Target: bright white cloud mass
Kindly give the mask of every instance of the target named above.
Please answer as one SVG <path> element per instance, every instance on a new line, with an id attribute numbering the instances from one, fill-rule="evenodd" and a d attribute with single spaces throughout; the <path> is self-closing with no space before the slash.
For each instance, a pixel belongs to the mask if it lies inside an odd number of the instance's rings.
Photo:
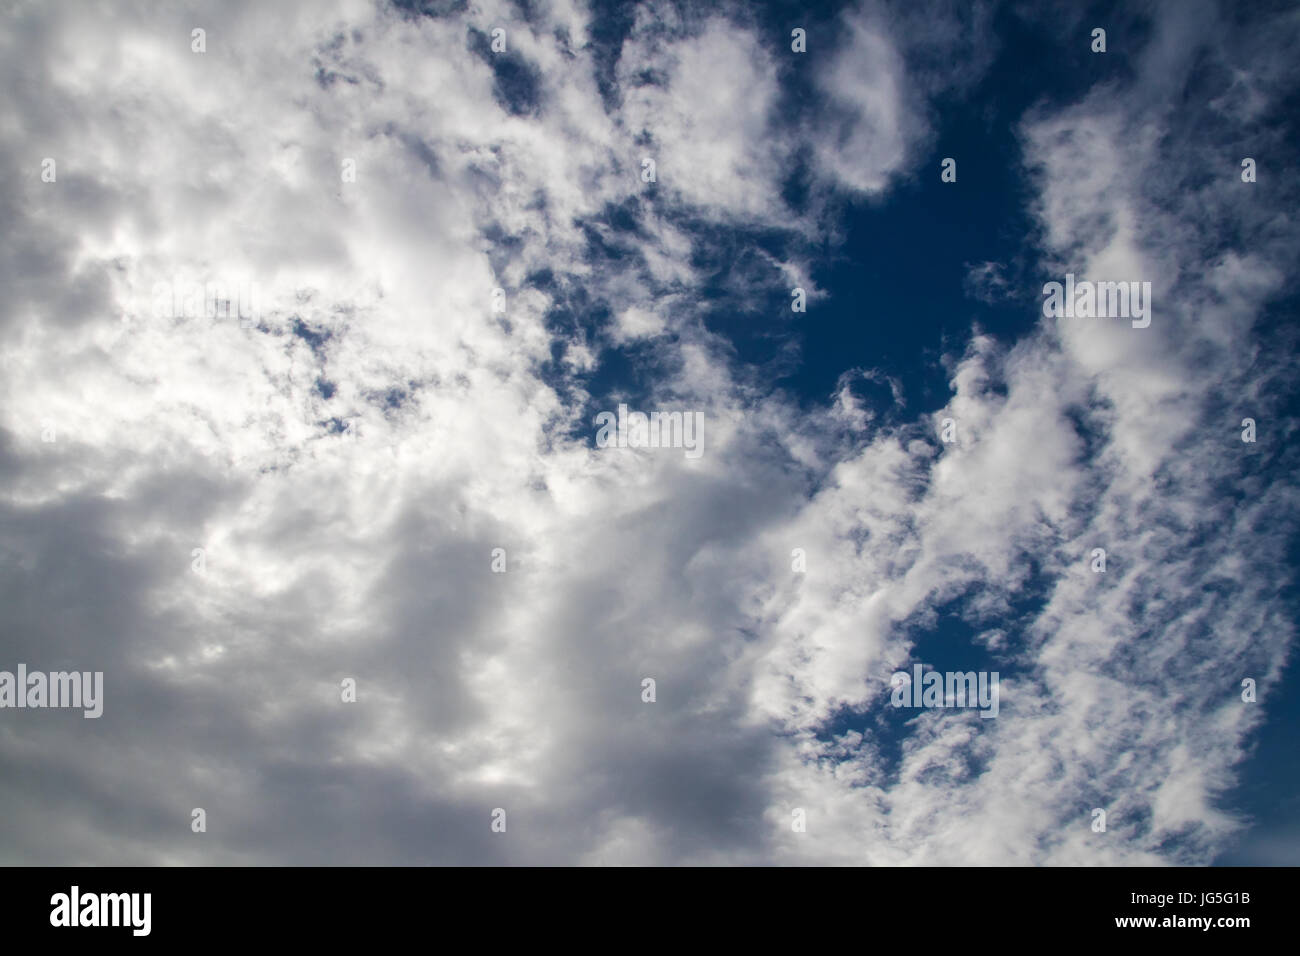
<path id="1" fill-rule="evenodd" d="M 0 353 L 0 617 L 0 669 L 103 671 L 103 712 L 0 710 L 0 855 L 6 863 L 1142 864 L 1211 862 L 1249 823 L 1227 798 L 1279 688 L 1293 638 L 1294 428 L 1278 397 L 1295 382 L 1293 329 L 1260 330 L 1288 294 L 1300 245 L 1277 111 L 1295 92 L 1296 11 L 1245 19 L 1212 3 L 1154 5 L 1131 31 L 1113 23 L 1108 57 L 1128 43 L 1127 67 L 1015 117 L 1015 149 L 993 160 L 1017 176 L 1027 230 L 1019 260 L 933 264 L 1024 317 L 1024 333 L 1007 337 L 957 315 L 966 332 L 912 358 L 944 375 L 949 393 L 920 403 L 868 356 L 845 356 L 841 387 L 801 396 L 750 364 L 713 315 L 792 336 L 838 297 L 819 266 L 843 253 L 845 211 L 899 203 L 955 155 L 964 187 L 977 167 L 942 126 L 946 108 L 974 95 L 1003 49 L 995 13 L 1088 51 L 1089 24 L 1075 12 L 862 3 L 810 20 L 806 54 L 790 50 L 798 10 L 774 23 L 746 6 L 642 4 L 611 17 L 583 4 L 287 2 L 7 5 L 0 17 Z M 931 640 L 958 621 L 969 652 L 1002 675 L 1000 714 L 891 708 L 889 676 L 918 662 L 953 671 Z M 1153 322 L 1042 318 L 1040 287 L 1065 276 L 1152 282 Z M 703 453 L 596 446 L 594 418 L 618 407 L 703 413 Z M 904 312 L 855 303 L 855 323 L 907 326 L 927 290 L 897 288 Z M 193 286 L 257 306 L 251 321 L 209 313 Z M 886 410 L 851 385 L 865 379 L 892 395 Z M 1241 441 L 1244 417 L 1258 421 L 1259 442 Z M 1242 182 L 1242 158 L 1258 161 L 1258 182 Z"/>

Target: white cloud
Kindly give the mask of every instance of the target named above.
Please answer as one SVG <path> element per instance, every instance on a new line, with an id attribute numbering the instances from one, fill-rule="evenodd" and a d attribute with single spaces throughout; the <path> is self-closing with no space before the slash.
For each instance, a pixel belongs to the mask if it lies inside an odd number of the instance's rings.
<path id="1" fill-rule="evenodd" d="M 624 46 L 618 74 L 623 88 L 623 120 L 632 136 L 649 135 L 650 141 L 641 152 L 656 162 L 656 183 L 710 214 L 781 220 L 780 179 L 789 147 L 772 121 L 777 93 L 776 65 L 750 32 L 719 18 L 711 20 L 697 33 L 665 44 L 661 25 L 648 8 L 639 8 L 639 28 Z M 658 82 L 645 82 L 646 76 L 654 76 Z"/>
<path id="2" fill-rule="evenodd" d="M 1025 123 L 1048 267 L 1152 277 L 1159 299 L 1152 328 L 1046 327 L 1012 348 L 976 334 L 952 366 L 953 397 L 941 413 L 884 425 L 850 401 L 808 414 L 750 381 L 702 324 L 694 219 L 815 234 L 819 209 L 794 222 L 778 197 L 792 154 L 775 65 L 759 34 L 717 17 L 689 25 L 641 13 L 617 65 L 621 110 L 607 114 L 594 76 L 585 11 L 562 3 L 509 30 L 511 49 L 540 76 L 535 112 L 504 109 L 490 63 L 466 46 L 466 23 L 342 3 L 230 7 L 205 18 L 209 53 L 190 53 L 188 18 L 22 6 L 0 40 L 5 142 L 0 208 L 17 227 L 0 241 L 3 444 L 6 660 L 105 670 L 106 714 L 93 728 L 40 715 L 0 734 L 9 834 L 3 852 L 13 862 L 811 862 L 858 863 L 1161 862 L 1165 837 L 1182 834 L 1185 859 L 1204 860 L 1234 827 L 1214 806 L 1258 714 L 1231 703 L 1236 675 L 1247 666 L 1269 687 L 1292 633 L 1269 597 L 1282 538 L 1264 519 L 1295 501 L 1271 487 L 1234 506 L 1215 493 L 1234 463 L 1203 423 L 1208 396 L 1249 381 L 1249 355 L 1212 353 L 1275 292 L 1295 247 L 1270 210 L 1238 211 L 1279 237 L 1248 254 L 1207 250 L 1204 221 L 1157 201 L 1167 168 L 1204 169 L 1211 151 L 1170 152 L 1143 104 L 1111 89 Z M 1032 562 L 1050 584 L 1041 609 L 995 625 L 1024 658 L 998 718 L 923 714 L 890 764 L 885 740 L 851 731 L 828 743 L 815 733 L 845 708 L 873 708 L 940 602 L 965 596 L 974 616 L 1030 596 Z M 877 195 L 902 174 L 930 128 L 920 98 L 942 85 L 910 68 L 896 22 L 873 7 L 847 16 L 845 39 L 816 74 L 836 119 L 811 141 L 817 164 L 836 186 Z M 705 456 L 590 447 L 586 384 L 606 345 L 650 345 L 648 401 L 705 414 Z M 266 306 L 259 324 L 152 315 L 153 283 L 173 278 L 257 282 Z M 755 257 L 776 282 L 814 287 L 806 252 Z M 639 180 L 643 130 L 660 162 L 657 194 Z M 1114 840 L 1088 831 L 1090 807 L 1111 807 Z M 1099 542 L 1113 557 L 1104 580 L 1088 573 L 1084 557 Z M 483 32 L 512 15 L 505 5 L 471 12 Z M 1087 460 L 1075 418 L 1097 432 L 1101 452 Z M 933 425 L 955 417 L 961 442 L 940 446 Z M 1223 209 L 1232 178 L 1205 189 L 1206 208 Z M 189 833 L 191 807 L 208 809 L 210 833 Z M 39 182 L 42 156 L 59 158 L 58 183 Z M 496 806 L 510 813 L 507 838 L 487 828 Z M 793 806 L 809 809 L 808 834 L 789 831 Z M 357 704 L 339 702 L 342 678 L 357 678 Z M 640 701 L 642 678 L 657 679 L 658 703 Z M 192 548 L 207 549 L 207 575 L 191 571 Z M 807 574 L 790 572 L 794 547 L 808 552 Z M 492 573 L 492 549 L 506 549 L 507 573 Z"/>

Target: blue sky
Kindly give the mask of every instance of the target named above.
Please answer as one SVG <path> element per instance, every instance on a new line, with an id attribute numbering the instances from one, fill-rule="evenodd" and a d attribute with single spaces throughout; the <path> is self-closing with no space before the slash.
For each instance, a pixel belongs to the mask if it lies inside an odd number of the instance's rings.
<path id="1" fill-rule="evenodd" d="M 0 29 L 4 103 L 0 205 L 14 226 L 0 242 L 1 466 L 0 668 L 103 670 L 105 715 L 0 709 L 0 858 L 12 863 L 1141 864 L 1293 864 L 1300 861 L 1292 652 L 1296 603 L 1296 369 L 1296 12 L 1292 4 L 1110 3 L 617 4 L 328 2 L 182 5 L 163 14 L 20 3 Z M 941 672 L 999 672 L 1001 710 L 892 708 L 889 677 L 918 663 Z M 1151 319 L 1045 317 L 1042 286 L 1065 278 L 1152 284 Z M 620 407 L 700 416 L 703 450 L 602 446 L 594 418 Z M 217 299 L 256 290 L 251 322 L 178 306 L 193 287 Z"/>

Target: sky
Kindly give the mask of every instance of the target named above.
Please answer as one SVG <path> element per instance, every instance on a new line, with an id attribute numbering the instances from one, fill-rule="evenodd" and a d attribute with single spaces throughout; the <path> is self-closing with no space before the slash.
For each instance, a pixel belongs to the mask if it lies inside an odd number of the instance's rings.
<path id="1" fill-rule="evenodd" d="M 613 3 L 315 0 L 94 4 L 9 1 L 0 19 L 0 671 L 103 673 L 101 716 L 73 708 L 0 706 L 0 862 L 10 865 L 1300 865 L 1300 697 L 1293 685 L 1297 588 L 1297 316 L 1300 8 L 1291 3 Z M 914 669 L 999 675 L 999 709 L 894 706 L 891 676 Z M 1118 316 L 1049 316 L 1044 285 L 1067 278 L 1149 288 L 1149 326 Z M 695 449 L 606 442 L 597 422 L 622 408 L 699 422 Z"/>

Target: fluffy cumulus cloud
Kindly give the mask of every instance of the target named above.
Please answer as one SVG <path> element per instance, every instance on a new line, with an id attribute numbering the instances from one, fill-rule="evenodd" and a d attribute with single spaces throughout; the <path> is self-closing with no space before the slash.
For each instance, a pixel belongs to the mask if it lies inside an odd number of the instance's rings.
<path id="1" fill-rule="evenodd" d="M 1152 282 L 1152 325 L 1044 319 L 1012 342 L 974 328 L 944 356 L 951 391 L 941 403 L 880 418 L 857 407 L 849 389 L 801 403 L 752 372 L 709 311 L 749 312 L 753 290 L 773 290 L 789 324 L 789 287 L 805 287 L 812 312 L 833 293 L 812 279 L 845 204 L 880 201 L 931 159 L 940 99 L 967 95 L 996 56 L 989 10 L 861 4 L 826 19 L 797 61 L 787 28 L 757 24 L 744 9 L 645 5 L 620 17 L 579 3 L 432 5 L 336 0 L 326 3 L 11 5 L 0 22 L 0 279 L 0 474 L 0 669 L 104 671 L 104 712 L 5 710 L 0 721 L 4 860 L 17 863 L 1140 863 L 1209 861 L 1242 824 L 1223 803 L 1294 638 L 1282 602 L 1296 491 L 1253 466 L 1295 436 L 1271 411 L 1287 359 L 1251 337 L 1296 266 L 1295 187 L 1276 178 L 1243 200 L 1239 158 L 1268 155 L 1298 24 L 1292 16 L 1245 25 L 1213 6 L 1156 8 L 1131 74 L 1033 107 L 1016 124 L 1033 248 L 1043 276 Z M 1000 714 L 890 709 L 890 678 L 951 618 L 1003 676 Z M 594 414 L 618 405 L 701 414 L 703 453 L 596 446 Z M 991 299 L 1012 281 L 993 261 L 953 265 Z M 1253 460 L 1236 423 L 1252 411 L 1272 432 Z M 715 267 L 719 247 L 742 263 L 726 282 Z M 1240 702 L 1241 677 L 1258 680 L 1261 704 Z M 1108 833 L 1090 829 L 1092 807 L 1108 808 Z M 855 373 L 901 395 L 881 370 Z M 1088 565 L 1096 547 L 1109 554 L 1104 576 Z"/>

